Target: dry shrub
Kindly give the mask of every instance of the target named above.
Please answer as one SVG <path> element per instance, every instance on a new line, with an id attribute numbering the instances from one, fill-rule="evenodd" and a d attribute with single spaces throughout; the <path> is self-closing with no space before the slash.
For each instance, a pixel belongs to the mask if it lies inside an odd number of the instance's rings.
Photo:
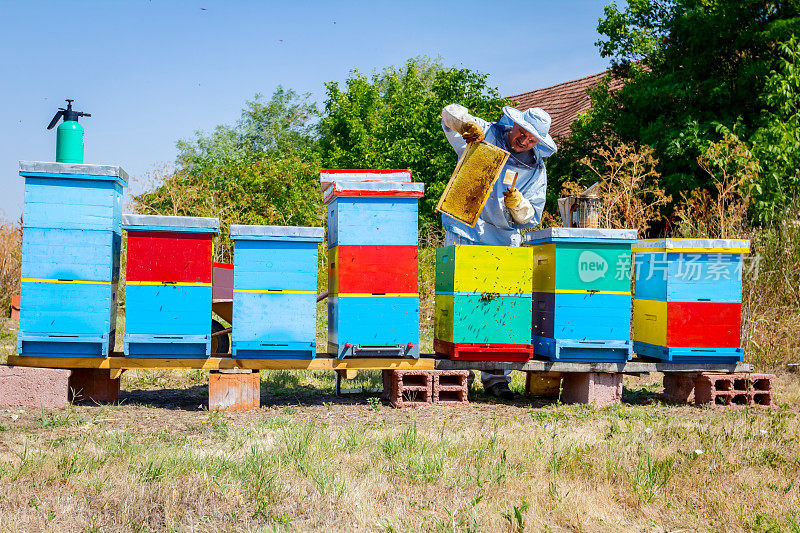
<path id="1" fill-rule="evenodd" d="M 676 210 L 678 233 L 684 237 L 721 238 L 739 238 L 748 234 L 747 213 L 750 200 L 746 187 L 757 180 L 759 172 L 759 165 L 748 148 L 738 137 L 731 133 L 727 133 L 720 142 L 711 144 L 697 160 L 701 168 L 712 178 L 713 190 L 701 188 L 681 193 L 681 201 Z"/>
<path id="2" fill-rule="evenodd" d="M 602 202 L 600 226 L 610 228 L 635 228 L 643 236 L 653 223 L 661 219 L 661 208 L 669 203 L 671 199 L 658 184 L 660 174 L 657 170 L 658 161 L 650 147 L 627 144 L 618 140 L 611 140 L 607 146 L 599 148 L 595 153 L 595 158 L 584 158 L 581 162 L 596 174 L 600 182 L 598 194 Z M 562 189 L 562 195 L 578 195 L 585 187 L 573 182 L 565 182 Z"/>
<path id="3" fill-rule="evenodd" d="M 783 220 L 755 230 L 752 235 L 752 252 L 746 260 L 748 264 L 743 277 L 742 333 L 748 361 L 752 362 L 760 368 L 779 368 L 788 363 L 800 363 L 800 337 L 797 333 L 800 320 L 800 225 L 790 215 Z M 795 201 L 788 213 L 795 213 L 799 202 Z"/>
<path id="4" fill-rule="evenodd" d="M 0 226 L 0 316 L 6 316 L 9 310 L 12 296 L 20 293 L 21 252 L 22 240 L 22 230 L 21 223 L 14 223 L 2 222 Z"/>

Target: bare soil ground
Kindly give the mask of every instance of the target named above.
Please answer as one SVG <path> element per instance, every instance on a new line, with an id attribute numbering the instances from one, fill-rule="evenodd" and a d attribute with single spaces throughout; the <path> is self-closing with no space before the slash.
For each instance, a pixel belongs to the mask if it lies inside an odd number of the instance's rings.
<path id="1" fill-rule="evenodd" d="M 779 377 L 779 410 L 730 410 L 661 405 L 658 400 L 659 375 L 627 379 L 623 406 L 601 409 L 524 398 L 505 404 L 493 402 L 477 390 L 469 407 L 396 410 L 378 403 L 377 392 L 335 397 L 329 373 L 302 371 L 262 371 L 262 409 L 245 413 L 208 413 L 205 373 L 194 371 L 126 372 L 119 405 L 74 405 L 62 410 L 13 409 L 0 412 L 0 529 L 18 531 L 161 531 L 310 530 L 429 531 L 643 530 L 790 531 L 800 530 L 800 445 L 800 379 L 788 373 Z M 350 386 L 377 390 L 379 375 L 368 372 Z M 521 390 L 521 379 L 515 378 L 513 388 Z"/>
<path id="2" fill-rule="evenodd" d="M 363 392 L 336 398 L 333 372 L 262 371 L 261 410 L 243 413 L 208 413 L 206 371 L 155 370 L 123 373 L 120 403 L 113 405 L 74 404 L 62 410 L 12 409 L 0 410 L 0 531 L 565 531 L 800 531 L 800 374 L 780 373 L 776 409 L 714 409 L 660 404 L 661 375 L 626 377 L 623 405 L 600 409 L 526 397 L 502 404 L 484 395 L 477 379 L 469 407 L 396 410 L 379 403 L 380 373 L 364 372 L 345 386 Z M 0 363 L 14 349 L 14 328 L 3 323 L 0 329 Z M 522 376 L 515 373 L 511 388 L 522 393 Z"/>

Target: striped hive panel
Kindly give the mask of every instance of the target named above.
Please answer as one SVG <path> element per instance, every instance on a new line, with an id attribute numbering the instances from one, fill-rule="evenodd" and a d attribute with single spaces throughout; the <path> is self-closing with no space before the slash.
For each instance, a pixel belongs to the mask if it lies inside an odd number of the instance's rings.
<path id="1" fill-rule="evenodd" d="M 141 357 L 175 356 L 186 357 L 204 357 L 210 354 L 211 295 L 212 289 L 210 284 L 193 285 L 148 283 L 144 284 L 132 284 L 128 283 L 126 292 L 125 356 Z"/>
<path id="2" fill-rule="evenodd" d="M 437 248 L 436 267 L 436 291 L 447 293 L 473 293 L 478 294 L 489 293 L 530 295 L 532 291 L 532 252 L 530 248 L 493 246 L 457 245 Z"/>
<path id="3" fill-rule="evenodd" d="M 290 292 L 271 293 L 235 292 L 233 302 L 233 328 L 232 351 L 234 357 L 247 358 L 295 358 L 310 359 L 316 356 L 316 291 L 305 294 Z"/>
<path id="4" fill-rule="evenodd" d="M 329 293 L 335 295 L 339 293 L 352 294 L 391 294 L 395 293 L 414 294 L 418 293 L 418 246 L 355 246 L 341 245 L 329 249 Z"/>
<path id="5" fill-rule="evenodd" d="M 84 179 L 49 177 L 25 177 L 24 228 L 52 228 L 76 230 L 95 230 L 120 232 L 123 187 L 119 182 L 102 179 Z"/>
<path id="6" fill-rule="evenodd" d="M 329 345 L 342 346 L 346 344 L 370 346 L 404 346 L 409 344 L 415 346 L 418 354 L 419 336 L 419 299 L 417 295 L 411 296 L 349 296 L 341 295 L 328 297 L 328 337 Z"/>
<path id="7" fill-rule="evenodd" d="M 577 292 L 598 291 L 629 294 L 631 279 L 630 275 L 631 263 L 630 243 L 554 242 L 532 245 L 533 292 Z"/>
<path id="8" fill-rule="evenodd" d="M 67 282 L 49 281 L 45 282 L 21 281 L 21 314 L 17 349 L 21 356 L 49 356 L 106 357 L 113 348 L 117 305 L 117 283 L 89 281 Z"/>
<path id="9" fill-rule="evenodd" d="M 435 325 L 434 332 L 436 340 L 454 343 L 521 344 L 528 345 L 531 338 L 531 296 L 484 294 L 448 294 L 436 293 Z"/>
<path id="10" fill-rule="evenodd" d="M 21 273 L 22 280 L 67 280 L 116 281 L 119 276 L 121 235 L 116 232 L 105 230 L 71 230 L 52 228 L 24 228 L 23 235 Z"/>
<path id="11" fill-rule="evenodd" d="M 316 294 L 317 282 L 318 242 L 306 242 L 249 240 L 242 238 L 236 238 L 234 248 L 234 291 L 251 290 L 283 290 L 306 291 Z"/>
<path id="12" fill-rule="evenodd" d="M 594 293 L 533 293 L 533 336 L 557 339 L 620 341 L 630 342 L 631 306 L 631 299 L 629 295 Z"/>
<path id="13" fill-rule="evenodd" d="M 674 302 L 723 302 L 734 303 L 741 302 L 743 254 L 701 253 L 659 253 L 636 253 L 634 263 L 635 293 L 638 299 Z"/>
<path id="14" fill-rule="evenodd" d="M 167 282 L 212 284 L 213 234 L 163 231 L 139 231 L 128 229 L 126 278 L 128 282 Z"/>
<path id="15" fill-rule="evenodd" d="M 728 302 L 670 302 L 636 299 L 634 303 L 634 340 L 656 346 L 668 347 L 740 348 L 741 304 Z"/>
<path id="16" fill-rule="evenodd" d="M 328 204 L 328 247 L 340 245 L 365 245 L 418 246 L 418 198 L 343 197 L 335 199 Z"/>

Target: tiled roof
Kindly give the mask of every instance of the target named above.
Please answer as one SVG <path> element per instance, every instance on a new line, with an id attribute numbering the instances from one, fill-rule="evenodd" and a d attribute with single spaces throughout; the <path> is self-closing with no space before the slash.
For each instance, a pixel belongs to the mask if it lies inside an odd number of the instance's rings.
<path id="1" fill-rule="evenodd" d="M 586 90 L 600 83 L 610 71 L 605 71 L 596 74 L 544 88 L 509 96 L 519 110 L 524 111 L 532 107 L 540 107 L 550 114 L 552 121 L 550 133 L 554 138 L 570 136 L 570 126 L 577 117 L 577 115 L 590 109 L 590 99 Z M 613 78 L 609 86 L 612 91 L 618 90 L 623 84 L 622 80 Z"/>

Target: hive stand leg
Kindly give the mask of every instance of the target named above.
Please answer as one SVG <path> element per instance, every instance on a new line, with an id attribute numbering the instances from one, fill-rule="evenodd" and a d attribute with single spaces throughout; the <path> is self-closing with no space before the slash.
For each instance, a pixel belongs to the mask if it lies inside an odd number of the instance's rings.
<path id="1" fill-rule="evenodd" d="M 342 392 L 341 383 L 343 379 L 351 380 L 357 377 L 358 371 L 354 369 L 346 369 L 342 370 L 336 370 L 336 375 L 335 396 L 341 396 Z"/>
<path id="2" fill-rule="evenodd" d="M 95 369 L 73 369 L 69 379 L 69 389 L 70 399 L 79 401 L 108 402 L 114 402 L 118 401 L 120 389 L 120 380 L 118 376 L 113 379 L 111 370 Z"/>
<path id="3" fill-rule="evenodd" d="M 694 373 L 687 373 L 672 372 L 664 374 L 663 384 L 664 388 L 663 398 L 664 402 L 680 404 L 693 403 L 695 399 L 695 381 L 698 375 Z"/>
<path id="4" fill-rule="evenodd" d="M 383 390 L 380 399 L 387 402 L 391 400 L 391 393 L 393 376 L 391 370 L 382 370 Z"/>
<path id="5" fill-rule="evenodd" d="M 563 389 L 561 395 L 562 403 L 580 403 L 593 405 L 598 407 L 617 404 L 621 403 L 623 375 L 618 373 L 564 373 L 563 380 Z"/>
<path id="6" fill-rule="evenodd" d="M 558 398 L 560 393 L 562 376 L 560 372 L 527 372 L 526 375 L 525 395 L 545 397 Z"/>
<path id="7" fill-rule="evenodd" d="M 231 369 L 229 370 L 214 370 L 209 372 L 209 410 L 255 410 L 260 408 L 260 374 L 257 370 L 243 369 Z"/>

